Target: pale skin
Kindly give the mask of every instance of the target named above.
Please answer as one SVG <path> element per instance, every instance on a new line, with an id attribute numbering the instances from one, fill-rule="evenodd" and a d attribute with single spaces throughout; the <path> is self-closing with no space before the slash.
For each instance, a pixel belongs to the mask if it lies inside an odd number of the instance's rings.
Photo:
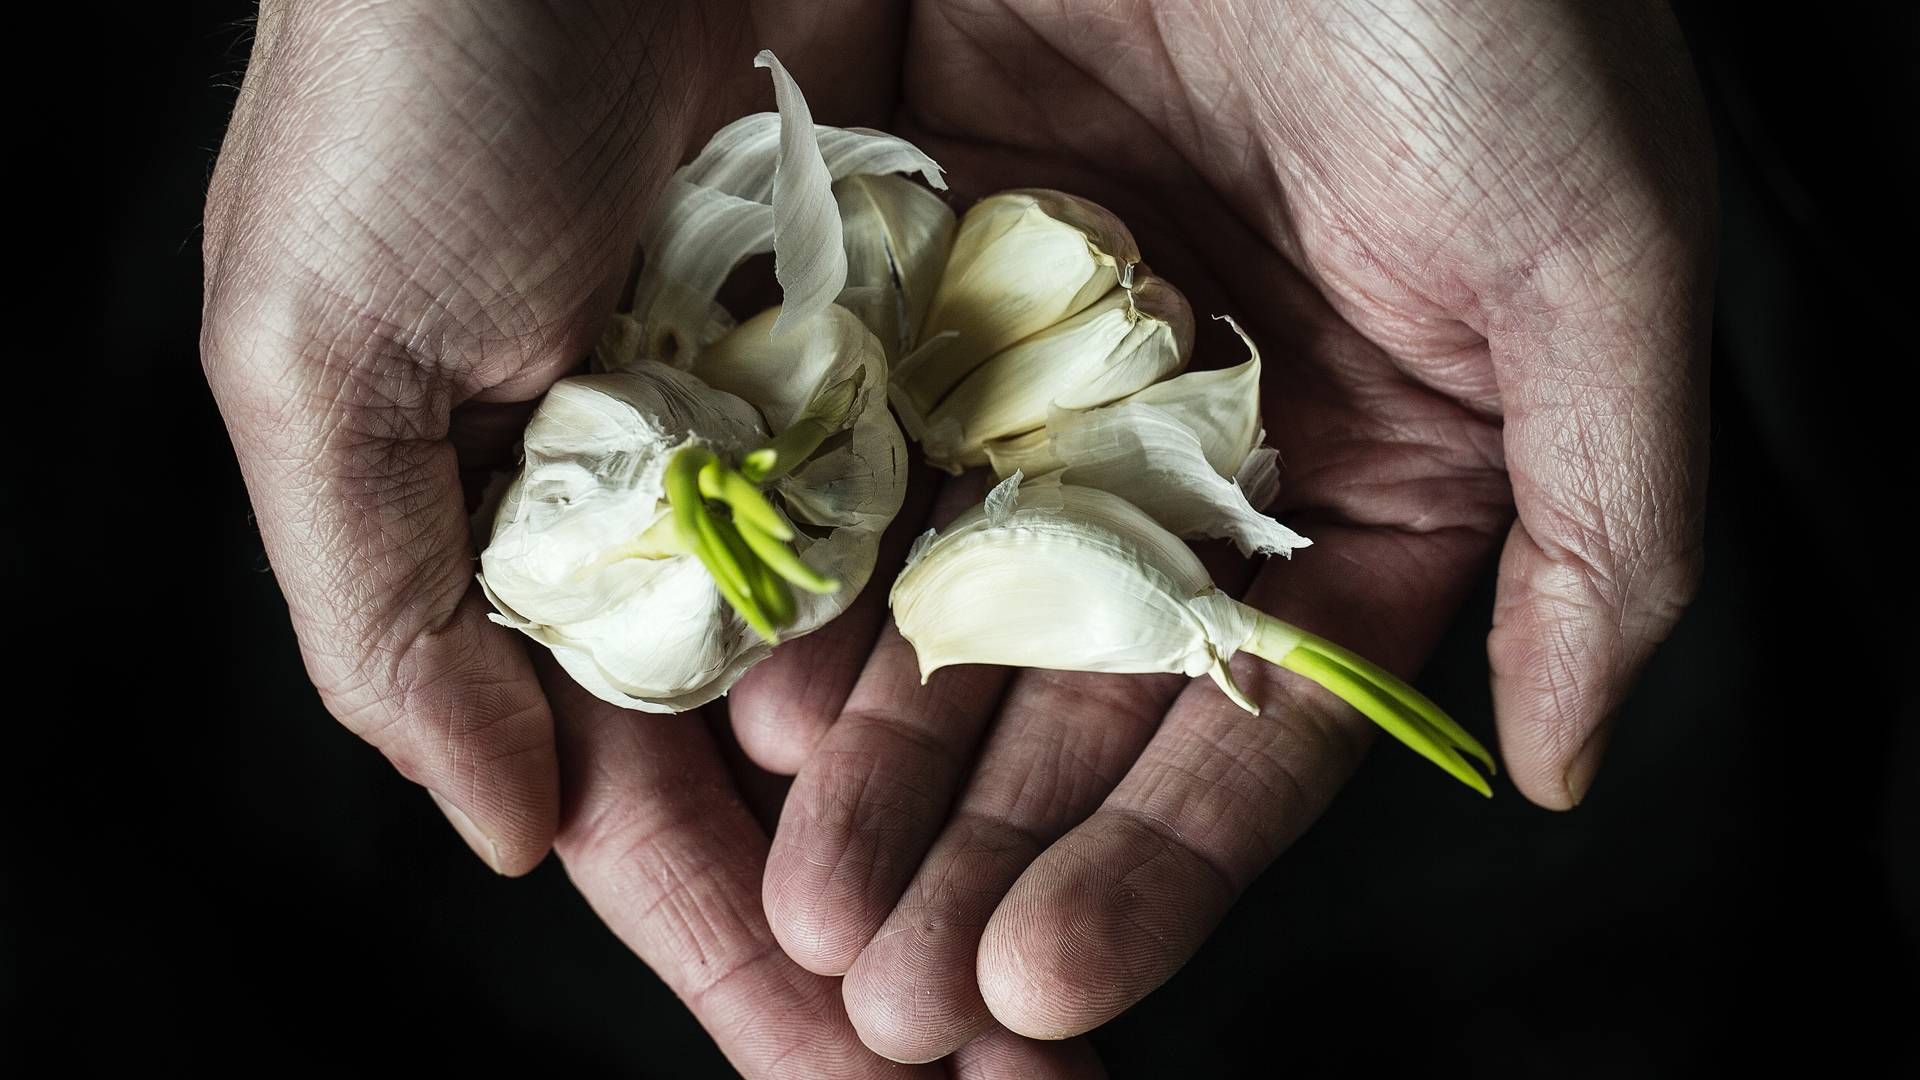
<path id="1" fill-rule="evenodd" d="M 501 461 L 529 402 L 577 365 L 615 301 L 640 219 L 667 173 L 721 123 L 771 101 L 751 54 L 771 46 L 801 81 L 819 119 L 900 130 L 944 164 L 961 201 L 1014 184 L 1062 187 L 1101 200 L 1134 226 L 1153 269 L 1185 289 L 1199 314 L 1233 313 L 1263 347 L 1265 424 L 1284 465 L 1279 517 L 1317 541 L 1293 560 L 1260 565 L 1206 549 L 1222 587 L 1406 674 L 1416 670 L 1477 574 L 1498 560 L 1498 607 L 1488 639 L 1503 775 L 1532 802 L 1568 809 L 1590 791 L 1616 709 L 1689 598 L 1699 572 L 1713 207 L 1706 137 L 1676 29 L 1663 6 L 1489 1 L 1415 4 L 951 3 L 778 6 L 348 3 L 269 3 L 208 200 L 205 358 L 312 676 L 329 708 L 427 789 L 489 866 L 522 874 L 555 848 L 588 901 L 688 1004 L 747 1076 L 900 1074 L 888 1057 L 965 1077 L 1085 1075 L 1100 1068 L 1079 1039 L 1165 981 L 1199 946 L 1233 899 L 1330 801 L 1367 748 L 1368 723 L 1304 680 L 1244 659 L 1235 672 L 1264 715 L 1249 719 L 1204 680 L 959 668 L 921 685 L 910 649 L 885 625 L 884 586 L 899 544 L 856 606 L 826 631 L 781 648 L 727 699 L 732 733 L 758 768 L 797 775 L 772 838 L 756 823 L 706 723 L 628 714 L 596 702 L 483 615 L 460 485 L 461 469 Z M 980 492 L 918 476 L 896 540 Z M 1204 319 L 1196 362 L 1216 367 L 1240 356 L 1221 326 Z M 1474 798 L 1435 773 L 1430 798 Z"/>

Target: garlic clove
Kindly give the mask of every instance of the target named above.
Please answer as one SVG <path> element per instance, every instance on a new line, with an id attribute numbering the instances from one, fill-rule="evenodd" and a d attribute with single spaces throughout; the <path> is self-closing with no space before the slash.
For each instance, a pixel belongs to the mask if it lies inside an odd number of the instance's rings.
<path id="1" fill-rule="evenodd" d="M 1184 367 L 1191 352 L 1194 328 L 1189 307 L 1179 291 L 1142 271 L 1133 290 L 1115 288 L 1089 308 L 993 355 L 966 377 L 926 417 L 922 446 L 930 462 L 953 471 L 988 463 L 986 444 L 1044 427 L 1053 408 L 1082 409 L 1103 405 L 1148 387 Z"/>
<path id="2" fill-rule="evenodd" d="M 1236 604 L 1212 602 L 1216 592 L 1205 570 L 1187 546 L 1116 495 L 1045 478 L 1026 483 L 1018 473 L 995 488 L 986 501 L 920 545 L 892 588 L 890 602 L 898 629 L 916 649 L 923 677 L 951 664 L 984 663 L 1104 672 L 1176 672 L 1211 675 L 1235 700 L 1245 703 L 1225 663 L 1252 635 L 1253 617 Z"/>
<path id="3" fill-rule="evenodd" d="M 1028 476 L 1039 476 L 1064 468 L 1064 464 L 1054 453 L 1048 428 L 1040 428 L 1017 435 L 987 442 L 984 448 L 995 476 L 1005 479 L 1018 471 Z"/>
<path id="4" fill-rule="evenodd" d="M 786 514 L 814 528 L 796 537 L 795 547 L 806 564 L 824 577 L 837 579 L 843 587 L 834 594 L 798 596 L 798 618 L 785 632 L 789 638 L 811 631 L 843 611 L 871 576 L 880 536 L 902 505 L 907 480 L 905 443 L 887 407 L 885 394 L 886 358 L 878 340 L 852 313 L 835 304 L 781 337 L 769 333 L 782 311 L 774 307 L 745 322 L 699 355 L 692 372 L 711 386 L 755 403 L 776 443 L 797 424 L 818 422 L 827 428 L 797 468 L 773 482 Z"/>
<path id="5" fill-rule="evenodd" d="M 945 531 L 926 534 L 916 544 L 889 597 L 897 627 L 917 653 L 923 676 L 952 664 L 987 663 L 1084 671 L 1206 673 L 1242 708 L 1257 715 L 1260 710 L 1235 684 L 1227 660 L 1241 650 L 1311 679 L 1349 703 L 1392 735 L 1482 795 L 1492 795 L 1488 782 L 1462 755 L 1471 756 L 1491 771 L 1494 758 L 1474 737 L 1412 686 L 1350 651 L 1218 592 L 1191 551 L 1144 513 L 1113 494 L 1045 478 L 1025 484 L 1017 472 Z"/>
<path id="6" fill-rule="evenodd" d="M 954 386 L 992 355 L 1089 307 L 1117 286 L 1131 285 L 1132 271 L 1141 256 L 1131 234 L 1119 219 L 1095 203 L 1059 192 L 1037 189 L 1023 189 L 994 194 L 974 205 L 959 223 L 950 257 L 922 327 L 922 341 L 950 332 L 955 338 L 937 354 L 937 361 L 895 374 L 900 396 L 917 415 L 926 416 Z"/>
<path id="7" fill-rule="evenodd" d="M 698 562 L 662 543 L 666 466 L 683 447 L 704 446 L 732 456 L 765 440 L 767 432 L 759 413 L 744 401 L 669 366 L 641 361 L 631 371 L 566 378 L 549 390 L 523 436 L 523 464 L 478 529 L 487 539 L 480 556 L 480 582 L 498 612 L 494 619 L 546 644 L 582 684 L 619 704 L 658 712 L 685 708 L 723 693 L 736 656 L 757 643 L 739 618 L 728 609 Z"/>

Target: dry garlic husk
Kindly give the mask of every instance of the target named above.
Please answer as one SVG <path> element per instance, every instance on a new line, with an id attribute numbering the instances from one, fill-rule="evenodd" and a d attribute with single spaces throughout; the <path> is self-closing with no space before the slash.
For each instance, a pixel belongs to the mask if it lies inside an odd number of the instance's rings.
<path id="1" fill-rule="evenodd" d="M 953 664 L 982 663 L 1096 672 L 1208 674 L 1233 702 L 1256 715 L 1261 710 L 1236 684 L 1227 661 L 1242 650 L 1306 676 L 1354 705 L 1390 733 L 1469 786 L 1490 795 L 1486 780 L 1460 755 L 1469 754 L 1492 770 L 1493 758 L 1476 740 L 1416 689 L 1347 650 L 1220 593 L 1186 544 L 1116 494 L 1046 478 L 1026 483 L 1017 472 L 944 531 L 927 533 L 916 544 L 889 597 L 896 626 L 916 651 L 923 677 Z"/>
<path id="2" fill-rule="evenodd" d="M 1262 512 L 1278 490 L 1277 453 L 1261 445 L 1259 351 L 1236 323 L 1223 317 L 1247 346 L 1250 359 L 1229 369 L 1187 372 L 1100 407 L 1077 409 L 1065 402 L 1051 411 L 1043 428 L 985 445 L 995 473 L 1004 478 L 1020 470 L 1031 476 L 1064 468 L 1063 481 L 1110 491 L 1139 507 L 1162 526 L 1188 538 L 1212 537 L 1232 540 L 1244 554 L 1288 555 L 1312 542 Z"/>
<path id="3" fill-rule="evenodd" d="M 1135 273 L 1132 288 L 1116 287 L 1085 309 L 992 355 L 967 375 L 925 416 L 908 420 L 910 430 L 917 426 L 923 450 L 932 463 L 954 470 L 988 464 L 992 442 L 1019 436 L 1044 426 L 1054 408 L 1084 409 L 1105 404 L 1144 389 L 1184 368 L 1193 348 L 1193 318 L 1184 297 L 1167 283 L 1143 271 Z M 931 363 L 942 362 L 939 353 L 931 353 Z"/>
<path id="4" fill-rule="evenodd" d="M 772 648 L 723 599 L 709 571 L 677 541 L 671 526 L 663 474 L 677 452 L 694 445 L 735 461 L 805 417 L 832 414 L 844 431 L 770 487 L 770 502 L 795 529 L 798 557 L 842 586 L 831 595 L 797 594 L 797 615 L 783 633 L 789 639 L 815 630 L 843 611 L 871 575 L 880 534 L 898 510 L 905 491 L 904 444 L 880 393 L 886 364 L 879 343 L 851 313 L 834 305 L 786 335 L 769 335 L 781 309 L 763 312 L 702 352 L 692 373 L 642 360 L 626 371 L 567 378 L 550 389 L 524 435 L 524 463 L 495 510 L 481 557 L 481 583 L 499 613 L 493 618 L 547 645 L 576 681 L 605 701 L 649 712 L 678 712 L 718 698 Z"/>
<path id="5" fill-rule="evenodd" d="M 939 195 L 902 175 L 856 173 L 834 183 L 833 190 L 842 223 L 847 266 L 846 283 L 837 302 L 855 312 L 880 340 L 892 365 L 913 348 L 952 248 L 955 225 L 953 212 Z"/>
<path id="6" fill-rule="evenodd" d="M 861 291 L 893 284 L 871 270 L 889 260 L 911 271 L 911 287 L 929 293 L 927 263 L 939 264 L 947 237 L 928 201 L 892 190 L 877 214 L 899 213 L 880 226 L 857 221 L 850 232 L 861 249 L 850 253 L 837 199 L 858 202 L 859 193 L 839 190 L 847 178 L 913 172 L 938 189 L 946 187 L 938 164 L 906 140 L 877 131 L 816 125 L 797 85 L 770 52 L 761 52 L 754 61 L 773 75 L 778 112 L 747 115 L 717 132 L 698 156 L 669 179 L 640 233 L 643 262 L 629 314 L 617 316 L 594 356 L 598 367 L 616 370 L 642 358 L 683 366 L 734 326 L 734 318 L 714 299 L 727 278 L 747 257 L 773 251 L 786 314 L 778 332 L 805 321 L 850 290 L 847 305 L 863 312 L 876 304 L 874 295 Z M 897 349 L 897 328 L 882 325 L 883 345 Z M 872 243 L 890 244 L 891 254 L 868 250 Z"/>
<path id="7" fill-rule="evenodd" d="M 1023 189 L 994 194 L 974 205 L 960 222 L 947 263 L 921 329 L 919 351 L 894 374 L 895 401 L 909 425 L 932 412 L 954 387 L 994 354 L 1079 313 L 1117 289 L 1131 285 L 1140 254 L 1133 238 L 1122 221 L 1095 203 L 1053 190 Z"/>

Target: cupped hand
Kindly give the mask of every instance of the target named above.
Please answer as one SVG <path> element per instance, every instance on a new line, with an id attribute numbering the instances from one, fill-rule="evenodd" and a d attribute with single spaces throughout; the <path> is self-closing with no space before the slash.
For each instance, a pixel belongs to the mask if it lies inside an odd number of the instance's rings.
<path id="1" fill-rule="evenodd" d="M 1713 202 L 1704 132 L 1676 27 L 1662 6 L 1526 2 L 1098 5 L 933 0 L 916 6 L 908 30 L 900 130 L 941 160 L 962 198 L 1009 186 L 1056 186 L 1101 200 L 1135 228 L 1148 261 L 1206 313 L 1236 315 L 1265 351 L 1265 426 L 1283 464 L 1278 517 L 1316 541 L 1292 560 L 1256 565 L 1211 551 L 1215 580 L 1259 606 L 1407 674 L 1417 668 L 1482 568 L 1499 552 L 1498 606 L 1488 642 L 1500 747 L 1515 787 L 1539 805 L 1568 809 L 1585 796 L 1607 741 L 1608 719 L 1689 598 L 1699 571 Z M 898 1061 L 930 1061 L 1001 1025 L 1039 1039 L 1077 1035 L 1111 1018 L 1164 981 L 1193 953 L 1236 896 L 1331 800 L 1371 737 L 1367 723 L 1303 679 L 1243 659 L 1235 676 L 1265 710 L 1249 718 L 1205 680 L 960 667 L 921 684 L 911 649 L 885 622 L 883 578 L 831 629 L 781 648 L 731 695 L 732 725 L 750 756 L 773 770 L 798 770 L 770 854 L 763 894 L 775 936 L 804 968 L 844 976 L 844 1002 L 865 1044 Z M 1224 366 L 1242 355 L 1218 325 L 1203 319 L 1198 363 Z M 978 480 L 954 482 L 939 498 L 949 514 L 981 494 Z M 1432 799 L 1467 797 L 1434 773 Z"/>
<path id="2" fill-rule="evenodd" d="M 749 65 L 757 47 L 779 48 L 827 114 L 883 122 L 896 72 L 899 18 L 884 7 L 802 12 L 780 5 L 310 2 L 263 4 L 252 60 L 208 195 L 203 356 L 311 677 L 332 712 L 427 789 L 475 851 L 500 873 L 525 873 L 556 844 L 575 882 L 607 923 L 683 997 L 734 1063 L 750 1076 L 899 1074 L 857 1042 L 833 981 L 801 970 L 778 949 L 758 900 L 767 843 L 699 716 L 653 717 L 612 710 L 533 662 L 518 635 L 488 623 L 476 589 L 463 483 L 505 462 L 530 406 L 555 380 L 577 368 L 616 304 L 642 217 L 668 173 L 725 120 L 771 104 L 764 76 Z M 953 1072 L 967 1077 L 1072 1075 L 1098 1069 L 1083 1045 L 1042 1045 L 993 1031 L 955 1056 Z"/>

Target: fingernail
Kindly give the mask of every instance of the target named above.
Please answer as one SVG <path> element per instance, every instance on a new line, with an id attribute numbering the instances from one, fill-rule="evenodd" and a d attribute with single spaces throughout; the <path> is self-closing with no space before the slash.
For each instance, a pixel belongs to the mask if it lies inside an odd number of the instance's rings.
<path id="1" fill-rule="evenodd" d="M 454 828 L 476 855 L 496 873 L 501 873 L 497 844 L 462 810 L 436 792 L 428 791 L 429 795 Z"/>
<path id="2" fill-rule="evenodd" d="M 1613 726 L 1613 717 L 1606 717 L 1595 727 L 1569 765 L 1564 776 L 1564 782 L 1571 804 L 1577 806 L 1583 801 L 1590 789 L 1609 743 Z"/>

